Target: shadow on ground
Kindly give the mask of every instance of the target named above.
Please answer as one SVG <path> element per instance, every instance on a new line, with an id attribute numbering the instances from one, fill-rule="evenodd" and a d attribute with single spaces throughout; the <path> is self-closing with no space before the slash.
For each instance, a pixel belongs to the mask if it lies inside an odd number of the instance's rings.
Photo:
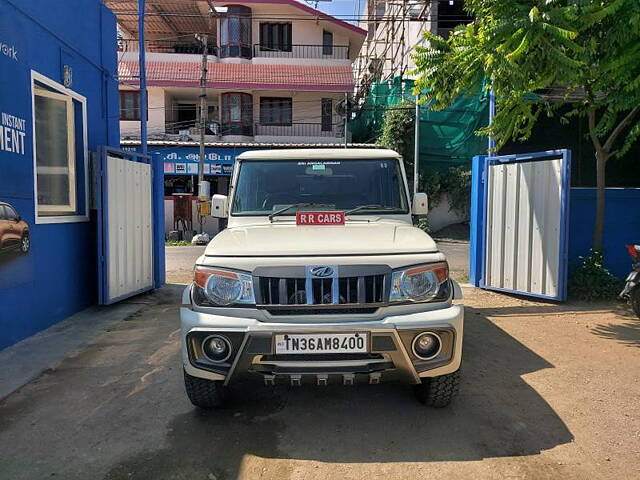
<path id="1" fill-rule="evenodd" d="M 481 311 L 467 307 L 462 387 L 461 394 L 453 406 L 446 409 L 428 409 L 415 401 L 408 387 L 396 385 L 341 387 L 263 387 L 259 381 L 234 385 L 233 406 L 217 411 L 204 412 L 193 409 L 169 420 L 166 446 L 156 450 L 146 450 L 132 455 L 111 468 L 105 479 L 154 479 L 211 478 L 222 479 L 249 478 L 242 461 L 249 455 L 270 459 L 290 459 L 340 463 L 474 461 L 489 457 L 508 457 L 534 454 L 571 441 L 574 436 L 545 400 L 522 379 L 523 375 L 553 366 L 489 321 Z M 270 478 L 286 478 L 292 463 L 279 461 L 279 472 L 270 473 Z"/>
<path id="2" fill-rule="evenodd" d="M 640 348 L 640 320 L 636 317 L 622 324 L 602 324 L 597 326 L 592 330 L 595 334 L 604 338 L 615 340 L 626 345 Z"/>

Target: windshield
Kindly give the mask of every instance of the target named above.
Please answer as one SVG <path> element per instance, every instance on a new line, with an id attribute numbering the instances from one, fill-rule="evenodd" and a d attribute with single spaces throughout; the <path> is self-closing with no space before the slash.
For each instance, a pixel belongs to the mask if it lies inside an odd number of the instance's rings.
<path id="1" fill-rule="evenodd" d="M 356 215 L 365 215 L 375 213 L 408 213 L 407 202 L 399 162 L 395 159 L 375 159 L 377 160 L 285 161 L 245 161 L 241 163 L 231 211 L 232 215 L 268 215 L 285 208 L 281 215 L 294 215 L 299 210 L 349 210 L 365 206 L 352 213 Z"/>

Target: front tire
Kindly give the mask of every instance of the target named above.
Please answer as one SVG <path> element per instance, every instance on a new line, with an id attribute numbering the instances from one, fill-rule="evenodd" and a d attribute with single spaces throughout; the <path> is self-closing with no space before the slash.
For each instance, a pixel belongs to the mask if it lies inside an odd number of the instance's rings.
<path id="1" fill-rule="evenodd" d="M 21 253 L 24 254 L 28 253 L 28 252 L 30 248 L 30 238 L 28 234 L 24 234 L 21 238 L 19 248 Z"/>
<path id="2" fill-rule="evenodd" d="M 227 387 L 223 386 L 223 381 L 216 381 L 199 378 L 190 375 L 184 370 L 184 382 L 187 395 L 194 406 L 205 409 L 215 408 L 224 405 L 227 397 Z"/>
<path id="3" fill-rule="evenodd" d="M 636 286 L 630 295 L 630 303 L 633 310 L 636 315 L 640 318 L 640 286 Z"/>
<path id="4" fill-rule="evenodd" d="M 459 391 L 460 375 L 460 370 L 453 372 L 453 373 L 430 378 L 424 378 L 421 384 L 415 386 L 415 393 L 419 401 L 431 407 L 440 408 L 448 406 Z"/>

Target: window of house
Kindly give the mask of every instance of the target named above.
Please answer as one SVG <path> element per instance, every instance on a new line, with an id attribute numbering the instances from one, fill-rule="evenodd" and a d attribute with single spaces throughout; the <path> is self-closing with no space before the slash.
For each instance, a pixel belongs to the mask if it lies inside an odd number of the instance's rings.
<path id="1" fill-rule="evenodd" d="M 329 31 L 325 30 L 323 30 L 323 42 L 322 47 L 323 55 L 332 55 L 333 53 L 333 33 Z"/>
<path id="2" fill-rule="evenodd" d="M 34 152 L 34 161 L 37 222 L 41 223 L 86 220 L 87 184 L 86 119 L 86 100 L 68 89 L 34 72 L 33 77 Z"/>
<path id="3" fill-rule="evenodd" d="M 227 14 L 221 18 L 220 25 L 221 25 L 220 36 L 221 46 L 220 53 L 221 57 L 236 57 L 251 58 L 251 32 L 252 12 L 251 8 L 237 5 L 228 6 Z"/>
<path id="4" fill-rule="evenodd" d="M 292 126 L 292 98 L 276 97 L 260 97 L 260 123 L 263 125 L 267 125 Z"/>
<path id="5" fill-rule="evenodd" d="M 222 135 L 242 135 L 249 136 L 253 135 L 253 99 L 252 95 L 245 93 L 237 93 L 223 93 L 221 97 L 222 99 Z"/>
<path id="6" fill-rule="evenodd" d="M 120 96 L 120 119 L 123 120 L 140 121 L 140 91 L 134 91 L 122 90 L 119 92 Z"/>
<path id="7" fill-rule="evenodd" d="M 292 23 L 260 23 L 260 51 L 275 51 L 292 52 L 292 45 L 291 41 L 292 37 Z"/>
<path id="8" fill-rule="evenodd" d="M 329 98 L 321 98 L 321 130 L 324 132 L 328 131 L 332 131 L 333 103 L 333 99 Z"/>

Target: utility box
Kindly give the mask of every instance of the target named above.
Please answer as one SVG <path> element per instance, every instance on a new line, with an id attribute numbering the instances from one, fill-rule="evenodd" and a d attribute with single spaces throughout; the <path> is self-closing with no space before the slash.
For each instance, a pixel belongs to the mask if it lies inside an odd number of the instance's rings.
<path id="1" fill-rule="evenodd" d="M 189 231 L 193 229 L 192 224 L 192 194 L 173 194 L 174 209 L 173 210 L 173 224 L 174 230 L 185 231 Z"/>

